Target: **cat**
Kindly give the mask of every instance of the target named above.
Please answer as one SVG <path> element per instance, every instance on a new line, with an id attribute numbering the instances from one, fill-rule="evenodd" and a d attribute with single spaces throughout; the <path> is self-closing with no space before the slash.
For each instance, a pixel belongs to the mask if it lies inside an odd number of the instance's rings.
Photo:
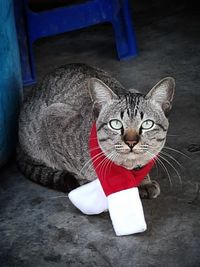
<path id="1" fill-rule="evenodd" d="M 133 89 L 127 90 L 117 80 L 101 69 L 79 63 L 63 65 L 49 73 L 25 100 L 22 106 L 19 119 L 19 143 L 17 151 L 17 161 L 20 169 L 25 176 L 38 183 L 64 192 L 68 192 L 80 185 L 96 179 L 96 174 L 93 168 L 89 153 L 88 142 L 92 125 L 96 120 L 98 142 L 104 154 L 116 164 L 128 169 L 140 169 L 159 154 L 165 143 L 169 124 L 168 116 L 171 109 L 175 86 L 174 78 L 167 77 L 158 82 L 148 93 L 144 95 Z M 160 185 L 155 181 L 151 180 L 148 174 L 140 186 L 140 196 L 146 198 L 156 198 L 160 193 Z M 102 164 L 102 168 L 106 168 L 106 164 Z"/>

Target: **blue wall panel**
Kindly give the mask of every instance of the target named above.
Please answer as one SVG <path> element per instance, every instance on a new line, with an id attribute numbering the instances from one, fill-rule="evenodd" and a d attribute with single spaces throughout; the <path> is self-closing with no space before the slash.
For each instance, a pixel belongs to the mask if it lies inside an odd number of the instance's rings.
<path id="1" fill-rule="evenodd" d="M 16 33 L 12 0 L 0 0 L 0 167 L 4 164 L 12 154 L 14 151 L 17 138 L 17 121 L 19 110 L 19 106 L 22 90 L 21 74 L 21 70 L 19 60 L 19 54 Z"/>

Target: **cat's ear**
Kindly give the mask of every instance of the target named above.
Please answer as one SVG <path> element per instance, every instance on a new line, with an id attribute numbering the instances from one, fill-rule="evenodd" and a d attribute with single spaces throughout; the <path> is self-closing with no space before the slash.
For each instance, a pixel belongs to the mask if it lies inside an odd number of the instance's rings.
<path id="1" fill-rule="evenodd" d="M 166 77 L 158 82 L 150 91 L 146 96 L 145 98 L 148 99 L 150 98 L 159 104 L 162 108 L 166 116 L 168 115 L 170 110 L 171 110 L 173 97 L 174 97 L 175 86 L 175 82 L 174 78 L 170 77 Z"/>
<path id="2" fill-rule="evenodd" d="M 97 108 L 100 109 L 111 100 L 118 99 L 118 97 L 105 83 L 100 80 L 96 78 L 92 78 L 88 80 L 89 86 L 89 93 L 92 101 Z"/>

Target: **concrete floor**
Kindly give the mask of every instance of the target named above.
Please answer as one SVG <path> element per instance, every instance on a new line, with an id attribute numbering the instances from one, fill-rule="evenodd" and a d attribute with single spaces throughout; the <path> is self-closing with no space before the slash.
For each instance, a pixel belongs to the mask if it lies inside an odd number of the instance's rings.
<path id="1" fill-rule="evenodd" d="M 151 88 L 158 80 L 166 76 L 174 76 L 177 84 L 173 110 L 170 117 L 171 125 L 167 145 L 175 150 L 164 150 L 176 159 L 167 158 L 171 163 L 166 165 L 170 173 L 172 183 L 171 187 L 165 172 L 161 169 L 153 170 L 152 175 L 160 182 L 162 193 L 158 199 L 143 201 L 145 214 L 149 229 L 144 233 L 125 237 L 116 237 L 113 230 L 108 214 L 96 216 L 87 216 L 83 215 L 71 205 L 66 195 L 37 185 L 24 178 L 17 170 L 14 160 L 2 169 L 0 173 L 0 267 L 11 266 L 68 266 L 72 267 L 87 266 L 147 267 L 159 266 L 166 267 L 200 267 L 200 200 L 199 196 L 200 180 L 200 141 L 199 137 L 200 127 L 199 119 L 200 115 L 199 103 L 200 103 L 199 77 L 200 69 L 200 35 L 199 31 L 200 25 L 197 9 L 183 1 L 175 1 L 173 5 L 163 1 L 163 9 L 158 1 L 152 1 L 148 3 L 132 3 L 139 50 L 139 55 L 135 58 L 128 61 L 118 61 L 116 57 L 115 45 L 112 29 L 109 25 L 102 25 L 83 30 L 41 40 L 36 43 L 35 50 L 38 78 L 41 79 L 43 75 L 56 66 L 71 62 L 83 62 L 101 67 L 110 72 L 127 87 L 133 87 L 145 92 Z M 181 186 L 177 172 L 181 175 L 182 184 Z M 173 164 L 177 171 L 169 165 Z"/>

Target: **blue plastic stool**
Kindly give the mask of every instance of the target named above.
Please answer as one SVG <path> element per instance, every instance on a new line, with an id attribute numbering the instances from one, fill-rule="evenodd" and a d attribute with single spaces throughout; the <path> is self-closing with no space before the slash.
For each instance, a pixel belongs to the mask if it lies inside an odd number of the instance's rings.
<path id="1" fill-rule="evenodd" d="M 21 53 L 21 59 L 23 82 L 24 85 L 30 85 L 36 82 L 33 51 L 32 45 L 34 41 L 42 37 L 54 35 L 87 27 L 93 25 L 107 22 L 111 23 L 114 29 L 117 50 L 119 59 L 127 59 L 137 55 L 137 51 L 135 33 L 134 33 L 128 0 L 91 0 L 84 3 L 66 7 L 62 7 L 40 12 L 33 12 L 28 5 L 28 0 L 14 0 L 15 4 L 16 23 L 18 24 L 18 36 Z"/>

